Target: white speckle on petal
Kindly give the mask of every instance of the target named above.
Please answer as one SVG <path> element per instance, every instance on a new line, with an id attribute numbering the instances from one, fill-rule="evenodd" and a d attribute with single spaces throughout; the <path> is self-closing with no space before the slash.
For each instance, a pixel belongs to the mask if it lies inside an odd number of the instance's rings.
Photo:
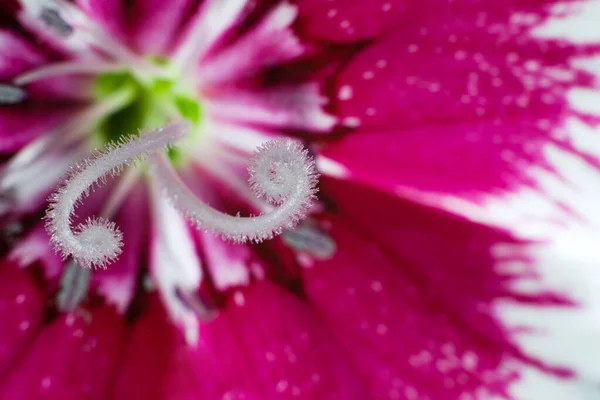
<path id="1" fill-rule="evenodd" d="M 352 117 L 347 117 L 343 119 L 343 124 L 348 127 L 353 128 L 359 127 L 361 123 L 360 119 L 357 117 L 350 116 Z"/>
<path id="2" fill-rule="evenodd" d="M 338 99 L 343 101 L 348 100 L 350 100 L 353 96 L 353 91 L 352 87 L 348 85 L 344 85 L 339 89 L 338 94 Z"/>

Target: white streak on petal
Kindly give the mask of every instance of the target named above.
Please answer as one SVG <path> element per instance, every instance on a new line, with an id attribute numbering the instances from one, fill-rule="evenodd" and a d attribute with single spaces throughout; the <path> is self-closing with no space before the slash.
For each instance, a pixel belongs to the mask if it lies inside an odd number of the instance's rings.
<path id="1" fill-rule="evenodd" d="M 206 133 L 213 140 L 250 154 L 260 145 L 272 138 L 269 134 L 254 128 L 237 124 L 230 124 L 220 121 L 206 118 Z M 212 147 L 219 146 L 216 142 Z"/>
<path id="2" fill-rule="evenodd" d="M 199 289 L 202 279 L 202 271 L 199 258 L 196 252 L 194 243 L 187 225 L 181 215 L 168 203 L 167 199 L 155 192 L 153 198 L 152 211 L 154 224 L 150 268 L 161 295 L 171 317 L 184 331 L 188 343 L 196 343 L 198 339 L 198 320 L 196 314 L 179 299 L 176 293 L 177 289 L 188 292 L 193 292 Z"/>
<path id="3" fill-rule="evenodd" d="M 328 102 L 320 93 L 320 86 L 314 83 L 300 85 L 266 90 L 261 92 L 231 91 L 224 95 L 212 98 L 207 104 L 207 112 L 214 118 L 229 121 L 235 121 L 260 124 L 273 127 L 304 129 L 323 132 L 329 131 L 336 124 L 336 119 L 322 110 L 322 106 Z"/>
<path id="4" fill-rule="evenodd" d="M 282 3 L 269 14 L 251 31 L 238 41 L 214 57 L 209 59 L 202 63 L 197 74 L 200 85 L 215 84 L 228 81 L 232 81 L 256 72 L 260 69 L 288 61 L 300 56 L 305 50 L 290 28 L 297 15 L 297 8 L 286 3 Z"/>
<path id="5" fill-rule="evenodd" d="M 0 54 L 3 54 L 0 58 L 0 70 L 14 67 L 13 63 L 15 59 L 21 60 L 33 66 L 42 64 L 45 60 L 41 53 L 34 51 L 33 46 L 21 37 L 19 37 L 12 32 L 5 30 L 0 30 Z M 7 55 L 14 55 L 14 57 L 7 57 Z"/>
<path id="6" fill-rule="evenodd" d="M 0 191 L 7 194 L 12 201 L 9 209 L 0 208 L 0 215 L 7 212 L 20 213 L 32 212 L 39 209 L 49 193 L 55 186 L 71 165 L 77 162 L 84 156 L 85 150 L 81 148 L 69 148 L 48 149 L 44 147 L 45 141 L 43 138 L 25 147 L 13 160 L 6 165 L 0 174 Z M 46 150 L 38 154 L 37 149 L 41 146 Z"/>
<path id="7" fill-rule="evenodd" d="M 534 36 L 551 39 L 567 39 L 574 43 L 585 44 L 583 43 L 596 44 L 600 39 L 600 31 L 598 28 L 598 21 L 600 21 L 600 0 L 592 0 L 573 3 L 565 3 L 554 5 L 555 16 L 543 25 L 533 30 Z"/>
<path id="8" fill-rule="evenodd" d="M 518 400 L 598 400 L 600 397 L 600 393 L 595 383 L 591 382 L 583 381 L 579 379 L 568 379 L 546 374 L 532 367 L 527 367 L 520 371 L 521 377 L 509 389 L 509 393 L 513 399 Z"/>
<path id="9" fill-rule="evenodd" d="M 54 251 L 50 245 L 48 236 L 42 224 L 32 230 L 26 237 L 22 239 L 13 247 L 8 255 L 8 259 L 15 262 L 22 268 L 29 266 L 38 261 L 44 263 L 44 271 L 46 279 L 53 280 L 60 276 L 64 268 L 64 264 L 60 257 Z"/>
<path id="10" fill-rule="evenodd" d="M 319 156 L 316 161 L 319 172 L 326 175 L 338 178 L 344 179 L 348 178 L 351 174 L 349 170 L 345 166 L 340 163 L 329 158 L 323 156 Z"/>
<path id="11" fill-rule="evenodd" d="M 513 290 L 517 293 L 529 295 L 538 295 L 549 292 L 565 296 L 576 303 L 575 307 L 559 306 L 528 306 L 507 300 L 499 301 L 496 305 L 501 319 L 509 327 L 530 329 L 526 332 L 522 331 L 516 335 L 517 344 L 528 354 L 556 366 L 565 367 L 586 377 L 596 380 L 600 379 L 600 347 L 597 342 L 600 335 L 600 256 L 597 250 L 600 236 L 591 237 L 585 232 L 565 232 L 563 236 L 547 243 L 527 247 L 521 254 L 531 261 L 511 261 L 516 267 L 520 263 L 523 270 L 529 269 L 529 273 L 514 281 Z"/>
<path id="12" fill-rule="evenodd" d="M 474 220 L 508 229 L 517 236 L 524 239 L 544 240 L 559 237 L 567 231 L 587 231 L 592 235 L 596 235 L 600 229 L 600 170 L 576 154 L 548 143 L 544 149 L 545 158 L 556 171 L 555 173 L 534 165 L 524 172 L 537 183 L 539 189 L 523 186 L 512 192 L 483 198 L 479 204 L 446 195 L 441 201 L 436 201 L 441 207 L 466 216 Z M 589 140 L 585 131 L 572 132 L 573 142 L 584 143 Z M 594 148 L 586 148 L 588 154 Z"/>
<path id="13" fill-rule="evenodd" d="M 567 97 L 571 105 L 574 109 L 584 113 L 588 113 L 592 115 L 596 115 L 600 113 L 600 92 L 596 89 L 581 88 L 577 88 L 569 91 Z"/>
<path id="14" fill-rule="evenodd" d="M 243 10 L 247 4 L 249 0 L 208 0 L 204 2 L 201 10 L 192 22 L 192 26 L 187 34 L 185 39 L 176 51 L 172 59 L 172 65 L 177 69 L 187 69 L 192 64 L 198 61 L 213 44 L 230 28 L 236 23 L 240 17 Z"/>
<path id="15" fill-rule="evenodd" d="M 249 259 L 250 255 L 250 251 L 248 247 L 244 245 L 233 245 L 224 241 L 220 238 L 208 233 L 202 233 L 202 241 L 206 257 L 207 265 L 210 270 L 215 286 L 219 290 L 225 290 L 232 287 L 241 286 L 249 285 L 249 272 L 245 261 Z"/>

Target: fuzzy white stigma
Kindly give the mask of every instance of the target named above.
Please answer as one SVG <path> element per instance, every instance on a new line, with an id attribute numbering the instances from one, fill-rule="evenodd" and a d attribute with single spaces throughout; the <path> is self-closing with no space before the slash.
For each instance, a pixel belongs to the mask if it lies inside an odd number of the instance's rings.
<path id="1" fill-rule="evenodd" d="M 158 184 L 172 204 L 199 228 L 221 236 L 224 240 L 230 240 L 238 243 L 250 241 L 259 242 L 280 234 L 286 229 L 292 228 L 305 217 L 313 201 L 316 197 L 318 178 L 313 158 L 309 156 L 308 151 L 299 143 L 286 139 L 276 139 L 259 146 L 249 168 L 250 176 L 250 185 L 254 193 L 277 207 L 271 212 L 256 216 L 244 217 L 228 215 L 212 208 L 195 197 L 180 179 L 164 155 L 154 153 L 150 158 L 152 172 Z"/>
<path id="2" fill-rule="evenodd" d="M 133 136 L 123 139 L 118 143 L 111 143 L 103 151 L 99 151 L 73 168 L 62 186 L 51 196 L 48 210 L 46 228 L 56 249 L 61 252 L 64 258 L 71 256 L 76 262 L 85 267 L 104 267 L 116 259 L 122 251 L 122 235 L 116 225 L 102 218 L 90 218 L 72 230 L 71 225 L 74 209 L 89 193 L 90 189 L 102 182 L 108 174 L 115 175 L 120 173 L 123 166 L 146 156 L 152 152 L 160 150 L 184 137 L 189 131 L 189 124 L 178 122 L 150 131 L 141 133 L 139 137 Z"/>

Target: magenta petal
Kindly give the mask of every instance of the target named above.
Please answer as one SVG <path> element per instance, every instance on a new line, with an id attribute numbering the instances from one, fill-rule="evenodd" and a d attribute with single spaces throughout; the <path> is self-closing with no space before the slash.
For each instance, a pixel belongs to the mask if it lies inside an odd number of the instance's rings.
<path id="1" fill-rule="evenodd" d="M 159 297 L 152 297 L 145 306 L 144 312 L 135 323 L 130 334 L 126 352 L 110 398 L 116 400 L 144 399 L 149 400 L 164 400 L 164 384 L 169 366 L 169 361 L 173 352 L 176 341 L 176 331 L 160 302 Z"/>
<path id="2" fill-rule="evenodd" d="M 0 390 L 0 397 L 4 399 L 21 399 L 38 398 L 64 400 L 87 399 L 105 399 L 116 370 L 124 334 L 124 325 L 113 310 L 102 309 L 88 314 L 84 312 L 80 315 L 71 314 L 62 316 L 46 328 L 39 336 L 23 360 L 9 375 Z"/>
<path id="3" fill-rule="evenodd" d="M 189 13 L 194 2 L 190 0 L 176 0 L 170 1 L 166 7 L 164 0 L 135 0 L 131 6 L 131 16 L 132 24 L 130 28 L 130 33 L 133 47 L 142 54 L 161 55 L 165 55 L 173 44 L 176 35 L 180 32 L 182 23 Z"/>
<path id="4" fill-rule="evenodd" d="M 44 226 L 44 223 L 40 223 L 35 227 L 11 249 L 8 258 L 17 263 L 22 269 L 31 266 L 38 261 L 43 269 L 45 279 L 55 283 L 59 281 L 64 268 L 64 262 L 51 245 L 49 236 Z"/>
<path id="5" fill-rule="evenodd" d="M 114 220 L 119 227 L 124 237 L 123 251 L 118 260 L 107 269 L 95 271 L 90 285 L 97 287 L 98 292 L 110 303 L 114 305 L 120 313 L 125 313 L 130 304 L 135 291 L 138 274 L 141 263 L 141 259 L 146 241 L 148 211 L 146 198 L 147 192 L 143 185 L 139 184 L 130 190 L 125 201 Z"/>
<path id="6" fill-rule="evenodd" d="M 301 18 L 301 22 L 304 33 L 312 38 L 328 40 L 338 42 L 350 42 L 372 38 L 379 35 L 394 26 L 410 21 L 419 5 L 426 3 L 413 0 L 355 0 L 351 1 L 341 0 L 297 0 Z"/>
<path id="7" fill-rule="evenodd" d="M 325 112 L 322 107 L 328 102 L 321 94 L 321 88 L 317 82 L 297 85 L 289 85 L 259 90 L 237 89 L 232 89 L 210 96 L 210 116 L 217 120 L 243 124 L 255 124 L 261 126 L 311 130 L 317 132 L 327 132 L 335 125 L 335 118 Z"/>
<path id="8" fill-rule="evenodd" d="M 42 67 L 51 61 L 48 53 L 53 53 L 46 48 L 46 54 L 23 37 L 12 31 L 0 29 L 0 80 L 9 81 L 26 72 Z M 61 76 L 32 83 L 24 87 L 29 98 L 56 101 L 57 99 L 78 100 L 89 100 L 93 94 L 92 80 L 86 77 L 76 76 Z"/>
<path id="9" fill-rule="evenodd" d="M 108 33 L 112 34 L 115 39 L 126 42 L 128 35 L 128 15 L 127 2 L 120 0 L 76 0 L 76 3 L 97 23 L 101 25 Z"/>
<path id="10" fill-rule="evenodd" d="M 203 88 L 233 81 L 250 76 L 269 67 L 287 62 L 299 57 L 305 52 L 305 48 L 295 36 L 291 29 L 291 25 L 295 20 L 297 12 L 293 6 L 283 2 L 272 10 L 255 26 L 240 39 L 230 46 L 218 52 L 212 57 L 208 57 L 200 64 L 197 74 Z"/>
<path id="11" fill-rule="evenodd" d="M 455 300 L 438 294 L 456 281 L 438 282 L 438 286 L 433 285 L 427 273 L 436 273 L 428 264 L 410 265 L 410 261 L 395 266 L 368 237 L 356 234 L 340 217 L 326 221 L 333 225 L 329 233 L 336 243 L 338 250 L 332 259 L 326 261 L 315 259 L 311 267 L 304 269 L 304 277 L 309 298 L 316 304 L 369 383 L 372 398 L 403 398 L 458 399 L 463 392 L 473 395 L 481 388 L 502 397 L 515 372 L 506 369 L 503 361 L 510 356 L 510 347 L 506 341 L 497 341 L 499 327 L 495 326 L 493 339 L 478 335 L 462 317 L 468 318 L 487 303 L 479 303 L 469 297 L 468 287 L 463 286 L 454 290 Z M 454 315 L 446 301 L 462 302 L 462 314 Z M 445 260 L 438 259 L 435 268 Z M 411 245 L 407 239 L 406 248 Z M 426 254 L 433 254 L 430 248 Z"/>
<path id="12" fill-rule="evenodd" d="M 519 184 L 530 183 L 525 166 L 546 164 L 543 145 L 551 139 L 547 130 L 550 120 L 540 121 L 533 118 L 522 118 L 498 122 L 487 120 L 469 123 L 438 126 L 434 125 L 400 132 L 388 132 L 384 131 L 347 135 L 338 142 L 323 149 L 322 154 L 342 166 L 347 178 L 385 189 L 391 193 L 408 194 L 423 192 L 456 195 L 473 198 L 478 194 L 502 190 L 509 190 Z"/>
<path id="13" fill-rule="evenodd" d="M 37 104 L 26 104 L 13 107 L 4 107 L 0 108 L 0 153 L 8 153 L 16 151 L 34 139 L 49 132 L 49 131 L 67 118 L 73 110 L 66 107 L 44 106 Z"/>
<path id="14" fill-rule="evenodd" d="M 176 353 L 175 365 L 170 368 L 170 379 L 166 389 L 170 399 L 251 399 L 262 400 L 295 398 L 304 399 L 358 399 L 362 400 L 366 398 L 357 377 L 350 369 L 344 357 L 317 316 L 300 299 L 267 281 L 262 281 L 249 288 L 247 293 L 234 294 L 234 303 L 212 322 L 201 325 L 199 342 L 196 349 L 182 348 Z"/>
<path id="15" fill-rule="evenodd" d="M 15 33 L 8 30 L 0 30 L 0 80 L 8 80 L 27 70 L 44 63 L 47 58 L 28 41 Z"/>
<path id="16" fill-rule="evenodd" d="M 25 271 L 3 263 L 0 267 L 0 319 L 2 326 L 0 330 L 0 376 L 3 376 L 19 355 L 23 352 L 24 348 L 32 339 L 43 318 L 44 306 L 44 297 L 32 280 Z"/>
<path id="17" fill-rule="evenodd" d="M 338 78 L 337 91 L 339 114 L 346 125 L 363 129 L 382 128 L 398 128 L 479 120 L 512 119 L 520 115 L 534 115 L 540 118 L 559 114 L 566 106 L 565 92 L 573 86 L 591 86 L 591 79 L 573 68 L 569 60 L 579 51 L 573 47 L 531 39 L 520 25 L 510 25 L 500 17 L 496 29 L 499 33 L 487 28 L 495 18 L 494 9 L 489 11 L 489 20 L 484 25 L 477 18 L 477 9 L 451 9 L 425 14 L 428 18 L 419 18 L 411 24 L 383 38 L 354 58 Z M 480 15 L 488 15 L 486 8 Z M 534 11 L 532 17 L 540 18 Z"/>

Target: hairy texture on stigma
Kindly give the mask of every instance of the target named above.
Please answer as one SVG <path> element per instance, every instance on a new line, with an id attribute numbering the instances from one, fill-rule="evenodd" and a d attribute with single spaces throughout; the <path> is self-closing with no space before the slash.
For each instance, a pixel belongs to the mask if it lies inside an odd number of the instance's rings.
<path id="1" fill-rule="evenodd" d="M 172 204 L 199 228 L 220 236 L 224 239 L 239 243 L 251 241 L 258 242 L 272 238 L 287 229 L 294 228 L 306 215 L 316 197 L 318 178 L 314 161 L 300 143 L 287 139 L 277 139 L 265 143 L 258 148 L 249 167 L 250 179 L 250 186 L 255 195 L 275 206 L 273 211 L 256 216 L 244 217 L 228 215 L 212 208 L 195 197 L 180 179 L 164 155 L 152 154 L 150 158 L 152 173 L 163 192 Z"/>
<path id="2" fill-rule="evenodd" d="M 107 175 L 118 175 L 124 166 L 145 157 L 151 153 L 161 150 L 184 137 L 189 131 L 189 124 L 178 122 L 147 132 L 141 132 L 140 136 L 131 136 L 116 143 L 110 143 L 103 151 L 97 151 L 94 155 L 75 166 L 69 173 L 64 183 L 50 198 L 50 205 L 46 214 L 46 228 L 56 249 L 65 258 L 72 256 L 77 263 L 88 268 L 104 267 L 114 261 L 122 252 L 122 235 L 115 224 L 103 218 L 89 218 L 83 223 L 72 229 L 71 224 L 74 210 L 96 185 L 104 182 Z"/>

